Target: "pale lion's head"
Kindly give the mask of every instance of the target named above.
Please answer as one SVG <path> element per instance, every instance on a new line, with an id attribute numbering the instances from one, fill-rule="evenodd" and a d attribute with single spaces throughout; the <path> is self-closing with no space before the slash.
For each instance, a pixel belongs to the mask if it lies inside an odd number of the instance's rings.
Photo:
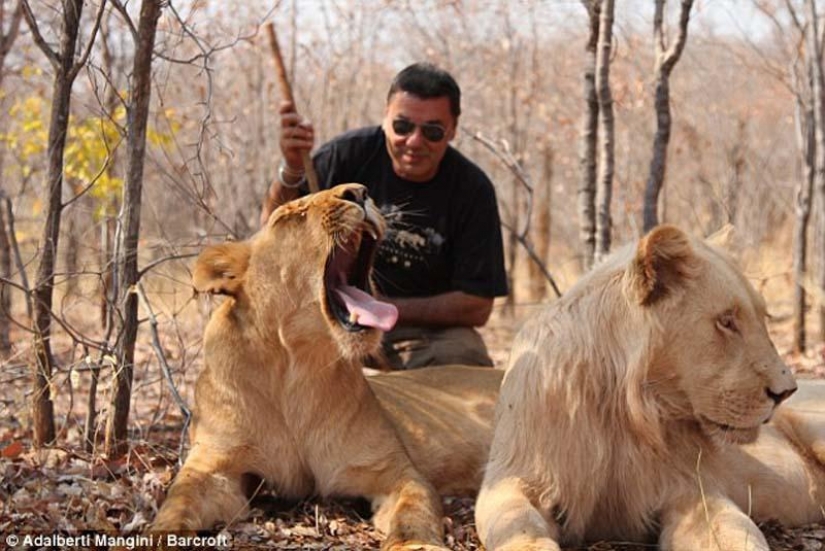
<path id="1" fill-rule="evenodd" d="M 356 360 L 373 353 L 380 342 L 381 331 L 389 330 L 396 321 L 397 311 L 393 305 L 374 299 L 370 278 L 374 254 L 385 229 L 384 221 L 361 184 L 344 184 L 288 203 L 274 211 L 263 228 L 247 241 L 207 247 L 199 256 L 193 274 L 193 284 L 198 291 L 231 296 L 221 318 L 212 323 L 224 323 L 233 316 L 247 318 L 239 327 L 258 332 L 257 337 L 250 337 L 249 342 L 278 344 L 295 354 L 328 355 Z"/>
<path id="2" fill-rule="evenodd" d="M 768 334 L 766 323 L 768 316 L 765 302 L 725 252 L 710 243 L 690 238 L 675 227 L 663 226 L 653 231 L 640 241 L 623 275 L 625 292 L 632 308 L 641 309 L 659 329 L 659 343 L 646 375 L 646 384 L 667 417 L 695 420 L 702 431 L 718 442 L 751 442 L 757 437 L 759 427 L 770 419 L 776 406 L 795 391 L 796 385 L 789 370 L 777 352 Z"/>

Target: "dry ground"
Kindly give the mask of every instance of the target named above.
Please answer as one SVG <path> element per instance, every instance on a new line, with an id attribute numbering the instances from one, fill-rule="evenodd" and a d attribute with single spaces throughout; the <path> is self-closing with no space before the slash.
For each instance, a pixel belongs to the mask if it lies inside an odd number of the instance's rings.
<path id="1" fill-rule="evenodd" d="M 28 382 L 27 369 L 21 355 L 4 362 L 0 378 L 0 549 L 4 548 L 7 535 L 44 534 L 74 535 L 95 532 L 138 534 L 154 516 L 177 467 L 182 419 L 157 368 L 147 367 L 156 362 L 148 338 L 144 338 L 138 350 L 145 367 L 137 371 L 133 409 L 133 448 L 128 457 L 110 462 L 99 454 L 82 452 L 80 427 L 85 406 L 88 374 L 79 368 L 60 376 L 56 392 L 61 431 L 60 446 L 44 453 L 31 451 L 30 434 L 25 428 L 25 404 Z M 368 521 L 369 511 L 364 502 L 324 502 L 282 503 L 265 494 L 253 501 L 253 513 L 248 519 L 237 519 L 215 533 L 227 536 L 231 549 L 314 549 L 337 550 L 378 549 L 380 538 Z M 192 384 L 199 365 L 199 327 L 192 334 L 166 338 L 166 352 L 185 400 L 191 403 Z M 445 527 L 448 545 L 456 551 L 468 551 L 480 548 L 473 524 L 473 504 L 471 499 L 449 499 L 445 501 Z M 769 522 L 763 527 L 774 550 L 825 551 L 825 525 L 788 530 Z M 495 360 L 503 365 L 516 323 L 499 319 L 484 331 Z M 825 349 L 821 346 L 803 356 L 786 354 L 786 359 L 800 377 L 825 377 Z M 656 549 L 652 546 L 601 542 L 586 548 L 595 551 Z M 780 323 L 771 328 L 780 350 L 788 349 L 788 327 Z M 67 346 L 63 353 L 67 363 L 81 354 Z"/>

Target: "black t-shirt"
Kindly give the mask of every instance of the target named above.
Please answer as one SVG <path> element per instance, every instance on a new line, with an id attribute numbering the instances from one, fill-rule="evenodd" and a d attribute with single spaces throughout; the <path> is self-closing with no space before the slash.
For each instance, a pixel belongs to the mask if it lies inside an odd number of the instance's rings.
<path id="1" fill-rule="evenodd" d="M 321 188 L 326 189 L 342 183 L 355 182 L 363 184 L 387 221 L 388 230 L 376 256 L 374 278 L 381 292 L 389 297 L 422 297 L 458 290 L 469 294 L 485 297 L 505 296 L 507 292 L 501 231 L 494 186 L 483 171 L 452 147 L 448 148 L 435 177 L 427 182 L 411 182 L 397 176 L 386 148 L 385 135 L 381 127 L 377 126 L 347 132 L 320 147 L 313 159 Z"/>

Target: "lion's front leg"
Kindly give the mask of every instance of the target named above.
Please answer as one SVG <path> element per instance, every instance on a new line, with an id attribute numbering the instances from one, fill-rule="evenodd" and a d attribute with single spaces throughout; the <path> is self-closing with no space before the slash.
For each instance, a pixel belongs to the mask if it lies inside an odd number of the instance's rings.
<path id="1" fill-rule="evenodd" d="M 805 450 L 823 466 L 825 466 L 825 405 L 825 387 L 813 387 L 821 396 L 816 396 L 817 400 L 809 400 L 800 404 L 789 403 L 777 410 L 773 422 L 784 434 L 787 438 L 794 442 L 801 448 Z M 814 391 L 806 389 L 810 394 Z"/>
<path id="2" fill-rule="evenodd" d="M 660 547 L 667 551 L 698 551 L 702 550 L 749 551 L 768 551 L 769 547 L 764 536 L 754 522 L 730 500 L 723 496 L 706 496 L 682 500 L 663 511 Z"/>
<path id="3" fill-rule="evenodd" d="M 559 531 L 555 521 L 549 520 L 542 515 L 522 489 L 523 483 L 517 478 L 513 476 L 498 480 L 485 480 L 476 503 L 475 517 L 479 536 L 487 549 L 491 551 L 559 551 L 558 539 Z"/>
<path id="4" fill-rule="evenodd" d="M 443 541 L 442 508 L 441 499 L 433 487 L 416 472 L 411 469 L 399 478 L 400 482 L 395 490 L 386 497 L 374 502 L 377 507 L 374 518 L 375 526 L 388 536 L 382 546 L 382 551 L 402 551 L 406 549 L 418 549 L 437 550 L 446 549 L 440 545 Z"/>
<path id="5" fill-rule="evenodd" d="M 233 464 L 231 455 L 199 447 L 195 447 L 174 481 L 155 521 L 149 529 L 153 532 L 191 532 L 211 529 L 215 523 L 222 521 L 226 522 L 245 516 L 248 511 L 248 503 L 242 483 L 242 474 Z"/>

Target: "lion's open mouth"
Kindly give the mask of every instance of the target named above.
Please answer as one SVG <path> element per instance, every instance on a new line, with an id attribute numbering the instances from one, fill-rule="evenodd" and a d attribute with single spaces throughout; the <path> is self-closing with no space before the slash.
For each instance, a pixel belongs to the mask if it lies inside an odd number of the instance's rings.
<path id="1" fill-rule="evenodd" d="M 398 316 L 397 310 L 394 305 L 377 300 L 370 293 L 369 277 L 377 245 L 378 239 L 373 228 L 364 226 L 360 232 L 354 232 L 345 240 L 336 244 L 327 260 L 324 279 L 326 300 L 330 312 L 343 328 L 352 332 L 360 331 L 370 327 L 388 331 L 394 326 Z"/>

